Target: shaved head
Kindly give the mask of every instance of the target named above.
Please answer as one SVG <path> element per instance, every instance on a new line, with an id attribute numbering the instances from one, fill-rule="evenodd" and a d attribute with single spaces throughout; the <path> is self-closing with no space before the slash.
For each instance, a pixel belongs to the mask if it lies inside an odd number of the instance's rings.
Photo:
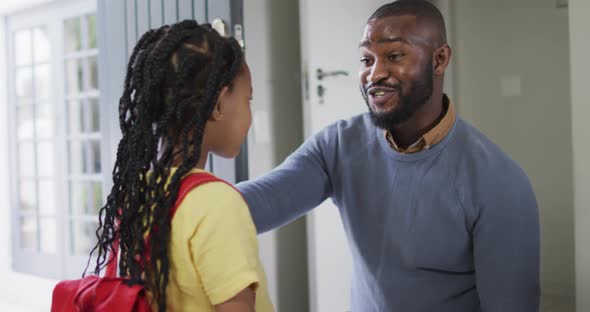
<path id="1" fill-rule="evenodd" d="M 384 5 L 377 9 L 369 19 L 369 22 L 373 20 L 390 17 L 403 16 L 411 16 L 415 17 L 419 27 L 422 28 L 432 34 L 434 42 L 433 43 L 435 48 L 439 47 L 447 43 L 446 34 L 446 28 L 444 18 L 441 12 L 432 4 L 423 0 L 399 0 Z"/>

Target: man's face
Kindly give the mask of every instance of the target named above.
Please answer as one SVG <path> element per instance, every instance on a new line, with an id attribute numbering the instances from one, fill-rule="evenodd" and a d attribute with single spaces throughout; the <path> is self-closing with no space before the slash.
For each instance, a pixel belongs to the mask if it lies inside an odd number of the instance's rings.
<path id="1" fill-rule="evenodd" d="M 361 63 L 359 74 L 362 94 L 366 101 L 373 121 L 377 126 L 386 129 L 390 129 L 409 120 L 432 96 L 433 86 L 433 74 L 432 43 L 428 34 L 418 28 L 415 16 L 393 16 L 369 21 L 362 36 L 360 47 Z"/>

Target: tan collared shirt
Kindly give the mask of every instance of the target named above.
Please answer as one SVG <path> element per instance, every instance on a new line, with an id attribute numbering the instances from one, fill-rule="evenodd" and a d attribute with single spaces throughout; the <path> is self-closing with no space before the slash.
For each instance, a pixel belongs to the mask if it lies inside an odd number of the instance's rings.
<path id="1" fill-rule="evenodd" d="M 429 148 L 443 140 L 452 128 L 456 118 L 455 110 L 452 103 L 445 94 L 443 97 L 443 105 L 445 105 L 446 112 L 442 119 L 430 130 L 426 133 L 416 142 L 407 148 L 405 149 L 399 147 L 396 143 L 389 131 L 385 130 L 385 136 L 391 147 L 399 153 L 407 154 L 416 153 Z"/>

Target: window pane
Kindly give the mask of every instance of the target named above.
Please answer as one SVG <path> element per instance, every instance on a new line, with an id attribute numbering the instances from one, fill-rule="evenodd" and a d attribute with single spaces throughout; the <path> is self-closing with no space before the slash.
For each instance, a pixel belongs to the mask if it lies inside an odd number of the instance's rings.
<path id="1" fill-rule="evenodd" d="M 29 98 L 33 98 L 33 75 L 31 67 L 25 67 L 18 69 L 17 68 L 15 80 L 16 78 L 15 88 L 16 86 L 16 96 L 20 98 L 24 97 Z"/>
<path id="2" fill-rule="evenodd" d="M 36 210 L 36 185 L 34 180 L 23 180 L 19 185 L 19 210 L 24 213 L 34 213 Z"/>
<path id="3" fill-rule="evenodd" d="M 98 85 L 98 70 L 97 57 L 93 56 L 88 58 L 88 62 L 89 78 L 89 89 L 92 90 L 98 90 L 99 86 Z"/>
<path id="4" fill-rule="evenodd" d="M 68 95 L 74 95 L 78 94 L 82 91 L 83 85 L 83 72 L 82 63 L 80 59 L 72 59 L 66 61 L 66 87 Z"/>
<path id="5" fill-rule="evenodd" d="M 87 143 L 89 147 L 90 151 L 90 155 L 89 164 L 91 167 L 92 173 L 101 173 L 101 151 L 100 142 L 98 141 L 92 141 L 88 143 Z"/>
<path id="6" fill-rule="evenodd" d="M 34 134 L 34 125 L 33 108 L 33 104 L 27 104 L 21 105 L 16 107 L 17 121 L 17 135 L 18 139 L 32 139 Z"/>
<path id="7" fill-rule="evenodd" d="M 86 164 L 87 152 L 84 144 L 78 140 L 71 140 L 68 145 L 69 146 L 68 150 L 69 158 L 69 171 L 71 175 L 77 175 L 88 172 Z"/>
<path id="8" fill-rule="evenodd" d="M 49 217 L 56 216 L 55 193 L 55 184 L 53 180 L 39 180 L 39 211 L 42 216 L 47 216 Z"/>
<path id="9" fill-rule="evenodd" d="M 89 15 L 88 17 L 87 15 L 88 31 L 89 49 L 93 49 L 97 48 L 97 29 L 96 16 L 94 15 Z"/>
<path id="10" fill-rule="evenodd" d="M 57 226 L 55 218 L 40 218 L 40 246 L 41 252 L 51 254 L 55 254 L 57 250 Z"/>
<path id="11" fill-rule="evenodd" d="M 87 215 L 88 207 L 89 206 L 88 195 L 89 194 L 88 185 L 86 182 L 72 181 L 69 186 L 71 200 L 70 205 L 70 215 L 76 217 Z"/>
<path id="12" fill-rule="evenodd" d="M 34 58 L 36 63 L 49 61 L 51 52 L 51 47 L 47 31 L 44 27 L 42 28 L 35 28 L 33 31 Z"/>
<path id="13" fill-rule="evenodd" d="M 20 221 L 19 229 L 20 235 L 20 247 L 24 249 L 28 249 L 35 250 L 37 249 L 37 225 L 35 217 L 23 217 Z"/>
<path id="14" fill-rule="evenodd" d="M 15 62 L 17 66 L 32 64 L 32 47 L 31 30 L 22 30 L 14 33 L 15 53 Z"/>
<path id="15" fill-rule="evenodd" d="M 100 131 L 100 112 L 99 101 L 97 98 L 93 98 L 88 100 L 87 109 L 91 110 L 90 111 L 90 114 L 89 131 L 95 133 Z"/>
<path id="16" fill-rule="evenodd" d="M 76 100 L 68 101 L 67 107 L 68 113 L 68 122 L 66 131 L 69 135 L 81 133 L 83 128 L 83 111 L 81 108 L 80 101 Z"/>
<path id="17" fill-rule="evenodd" d="M 88 213 L 86 214 L 93 215 L 98 215 L 99 210 L 102 208 L 103 204 L 103 196 L 102 183 L 98 182 L 92 182 L 90 185 L 90 191 L 92 192 L 92 196 L 93 200 L 91 206 L 90 205 L 91 210 L 86 212 Z"/>
<path id="18" fill-rule="evenodd" d="M 100 209 L 103 205 L 103 191 L 101 182 L 91 182 L 71 181 L 69 185 L 71 201 L 70 215 L 74 217 L 87 216 L 97 216 Z"/>
<path id="19" fill-rule="evenodd" d="M 39 102 L 36 106 L 36 111 L 37 117 L 36 122 L 37 138 L 45 139 L 49 138 L 53 138 L 55 133 L 55 113 L 51 102 Z"/>
<path id="20" fill-rule="evenodd" d="M 97 240 L 96 235 L 96 231 L 98 227 L 97 222 L 92 222 L 76 220 L 71 221 L 71 234 L 73 246 L 72 247 L 72 252 L 77 255 L 87 255 L 91 250 L 94 246 Z"/>
<path id="21" fill-rule="evenodd" d="M 65 46 L 64 48 L 66 53 L 74 52 L 76 51 L 80 51 L 82 47 L 81 42 L 81 27 L 80 18 L 76 17 L 65 21 L 64 26 L 64 40 Z"/>
<path id="22" fill-rule="evenodd" d="M 100 142 L 95 140 L 83 142 L 72 140 L 69 144 L 69 151 L 70 159 L 69 163 L 70 169 L 70 173 L 75 175 L 82 174 L 92 174 L 101 173 L 102 168 L 101 163 L 101 151 Z"/>
<path id="23" fill-rule="evenodd" d="M 42 64 L 44 65 L 39 65 L 35 67 L 34 75 L 35 87 L 35 96 L 37 100 L 47 100 L 50 96 L 52 79 L 51 78 L 51 68 L 49 64 Z"/>
<path id="24" fill-rule="evenodd" d="M 19 172 L 21 177 L 35 177 L 35 147 L 33 143 L 26 142 L 28 143 L 20 143 L 18 147 L 18 154 L 17 156 L 18 160 Z"/>
<path id="25" fill-rule="evenodd" d="M 80 101 L 81 106 L 80 107 L 80 121 L 81 123 L 80 128 L 82 133 L 89 133 L 91 128 L 89 124 L 90 119 L 91 120 L 90 116 L 91 112 L 89 111 L 90 107 L 89 109 L 88 99 L 84 99 Z"/>
<path id="26" fill-rule="evenodd" d="M 79 111 L 80 115 L 79 117 L 80 124 L 80 128 L 83 133 L 98 133 L 100 130 L 100 115 L 99 98 L 90 98 L 82 101 L 82 110 L 84 111 Z M 72 108 L 73 111 L 75 108 Z"/>
<path id="27" fill-rule="evenodd" d="M 17 97 L 16 100 L 16 104 L 17 106 L 28 105 L 32 105 L 33 101 L 33 99 L 29 97 Z"/>
<path id="28" fill-rule="evenodd" d="M 38 175 L 41 177 L 48 177 L 50 178 L 54 176 L 55 169 L 54 156 L 54 144 L 50 140 L 46 142 L 40 142 L 37 146 L 37 154 L 42 157 L 37 157 L 37 165 Z"/>

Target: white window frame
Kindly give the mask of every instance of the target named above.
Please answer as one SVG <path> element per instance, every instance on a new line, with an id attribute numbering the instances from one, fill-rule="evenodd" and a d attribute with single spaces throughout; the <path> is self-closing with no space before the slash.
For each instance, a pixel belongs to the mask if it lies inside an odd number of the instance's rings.
<path id="1" fill-rule="evenodd" d="M 87 255 L 72 255 L 69 250 L 72 245 L 70 230 L 68 175 L 66 128 L 66 102 L 65 82 L 64 23 L 67 19 L 96 13 L 96 0 L 80 0 L 78 1 L 59 1 L 7 17 L 6 30 L 7 46 L 8 106 L 8 134 L 10 173 L 10 188 L 12 255 L 12 266 L 14 271 L 26 273 L 48 278 L 58 279 L 79 277 L 88 259 Z M 16 129 L 16 118 L 15 78 L 16 68 L 14 52 L 14 32 L 20 29 L 27 29 L 37 26 L 45 26 L 51 39 L 56 41 L 51 45 L 51 75 L 52 79 L 50 100 L 55 106 L 55 133 L 53 141 L 55 150 L 54 157 L 54 171 L 57 241 L 55 254 L 43 254 L 37 251 L 20 249 L 19 208 L 19 200 L 18 185 L 19 175 L 17 166 L 18 160 Z M 110 182 L 110 139 L 108 135 L 108 128 L 111 124 L 107 119 L 110 114 L 108 107 L 100 96 L 99 101 L 99 118 L 102 173 L 97 176 L 103 187 L 103 201 L 106 196 Z M 99 77 L 99 88 L 104 80 Z M 100 66 L 97 57 L 97 61 L 100 77 Z"/>

